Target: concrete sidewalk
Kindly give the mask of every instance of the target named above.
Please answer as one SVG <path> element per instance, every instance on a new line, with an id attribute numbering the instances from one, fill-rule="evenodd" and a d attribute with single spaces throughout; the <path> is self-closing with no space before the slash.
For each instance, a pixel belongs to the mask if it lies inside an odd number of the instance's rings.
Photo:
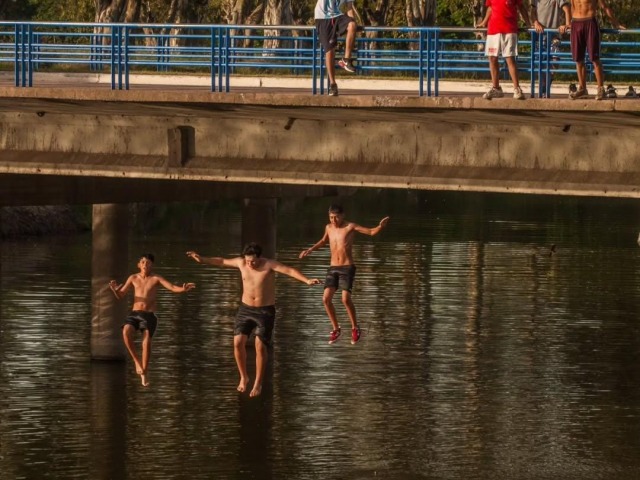
<path id="1" fill-rule="evenodd" d="M 410 95 L 418 95 L 418 79 L 378 79 L 361 76 L 348 76 L 340 72 L 337 79 L 341 94 L 369 92 L 374 93 L 383 92 L 387 94 Z M 230 76 L 230 89 L 272 90 L 283 89 L 312 92 L 312 81 L 310 77 L 264 76 Z M 189 89 L 210 88 L 211 79 L 209 75 L 142 74 L 131 74 L 129 78 L 130 88 L 147 87 L 161 88 L 165 86 Z M 99 86 L 110 87 L 112 75 L 104 73 L 45 73 L 35 72 L 34 77 L 34 86 L 50 87 L 55 86 L 67 87 L 72 85 L 77 86 Z M 491 81 L 439 80 L 439 95 L 481 95 L 491 87 Z M 568 94 L 568 83 L 553 83 L 552 88 L 552 95 L 564 96 Z M 14 77 L 12 72 L 0 72 L 0 86 L 14 86 Z M 511 96 L 512 84 L 509 80 L 502 82 L 505 96 Z M 527 97 L 530 92 L 530 82 L 520 83 Z M 618 90 L 622 96 L 626 92 L 626 85 L 624 91 Z M 425 81 L 424 90 L 426 94 L 426 85 Z M 591 92 L 595 93 L 594 85 Z"/>

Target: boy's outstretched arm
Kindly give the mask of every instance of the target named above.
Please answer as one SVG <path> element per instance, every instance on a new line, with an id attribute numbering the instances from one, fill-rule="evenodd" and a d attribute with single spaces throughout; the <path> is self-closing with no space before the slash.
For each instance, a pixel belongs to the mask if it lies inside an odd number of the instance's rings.
<path id="1" fill-rule="evenodd" d="M 608 4 L 606 0 L 599 0 L 600 7 L 601 7 L 610 20 L 613 27 L 617 29 L 624 30 L 627 28 L 621 24 Z"/>
<path id="2" fill-rule="evenodd" d="M 373 228 L 368 228 L 360 226 L 361 225 L 354 224 L 354 229 L 358 232 L 363 234 L 372 236 L 376 235 L 384 228 L 385 228 L 390 218 L 387 216 L 380 220 L 379 225 Z"/>
<path id="3" fill-rule="evenodd" d="M 161 285 L 168 290 L 174 293 L 183 293 L 195 288 L 195 283 L 183 283 L 182 287 L 173 284 L 162 277 L 158 275 L 158 280 Z"/>
<path id="4" fill-rule="evenodd" d="M 318 242 L 308 249 L 303 251 L 299 254 L 299 258 L 304 258 L 314 251 L 320 248 L 321 248 L 328 243 L 328 233 L 326 228 L 325 227 L 325 232 L 322 238 Z"/>
<path id="5" fill-rule="evenodd" d="M 220 257 L 205 257 L 200 255 L 196 252 L 192 251 L 187 251 L 186 255 L 191 258 L 195 261 L 199 263 L 222 267 L 238 267 L 240 263 L 237 263 L 243 259 L 240 258 L 227 259 Z"/>
<path id="6" fill-rule="evenodd" d="M 118 285 L 116 281 L 112 279 L 108 284 L 110 289 L 116 298 L 117 300 L 121 300 L 126 294 L 130 288 L 132 284 L 132 276 L 130 276 L 124 284 Z"/>
<path id="7" fill-rule="evenodd" d="M 271 268 L 275 271 L 289 276 L 299 281 L 308 285 L 316 285 L 322 283 L 317 279 L 310 279 L 308 278 L 295 268 L 289 267 L 280 263 L 276 261 L 272 261 Z"/>

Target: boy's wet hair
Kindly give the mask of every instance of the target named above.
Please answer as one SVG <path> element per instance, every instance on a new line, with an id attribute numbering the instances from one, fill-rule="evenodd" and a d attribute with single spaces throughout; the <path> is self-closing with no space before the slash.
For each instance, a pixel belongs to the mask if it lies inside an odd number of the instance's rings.
<path id="1" fill-rule="evenodd" d="M 242 256 L 253 256 L 260 257 L 262 252 L 262 248 L 257 243 L 253 242 L 246 244 L 242 252 Z"/>
<path id="2" fill-rule="evenodd" d="M 337 204 L 331 204 L 329 208 L 329 213 L 338 214 L 343 214 L 344 212 L 344 210 L 342 206 Z"/>
<path id="3" fill-rule="evenodd" d="M 153 263 L 154 263 L 155 259 L 154 255 L 151 253 L 145 253 L 141 255 L 139 260 L 146 259 L 147 259 Z"/>

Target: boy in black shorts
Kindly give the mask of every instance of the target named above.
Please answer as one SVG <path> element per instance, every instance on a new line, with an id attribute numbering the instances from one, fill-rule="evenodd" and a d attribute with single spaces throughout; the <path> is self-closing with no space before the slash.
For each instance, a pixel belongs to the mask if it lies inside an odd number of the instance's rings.
<path id="1" fill-rule="evenodd" d="M 329 243 L 331 255 L 331 263 L 326 275 L 323 302 L 332 326 L 329 339 L 330 344 L 336 343 L 341 334 L 341 329 L 337 320 L 336 312 L 333 302 L 333 296 L 339 287 L 342 291 L 342 300 L 351 323 L 351 343 L 356 344 L 362 335 L 356 319 L 356 311 L 351 296 L 351 292 L 356 271 L 352 250 L 355 232 L 372 236 L 377 235 L 388 223 L 389 217 L 383 218 L 376 227 L 368 228 L 345 220 L 344 209 L 339 205 L 331 205 L 329 209 L 329 222 L 325 228 L 325 232 L 321 240 L 308 249 L 301 252 L 298 258 L 304 258 L 314 251 Z"/>
<path id="2" fill-rule="evenodd" d="M 344 0 L 318 0 L 314 12 L 315 22 L 319 39 L 325 51 L 325 62 L 330 84 L 329 91 L 329 96 L 338 96 L 338 90 L 335 78 L 335 49 L 338 38 L 346 33 L 345 46 L 345 56 L 339 63 L 340 67 L 351 73 L 355 73 L 356 69 L 353 63 L 352 54 L 355 46 L 356 24 L 355 18 L 356 14 L 352 1 Z M 345 5 L 346 14 L 342 13 L 341 8 Z"/>
<path id="3" fill-rule="evenodd" d="M 219 257 L 204 257 L 193 251 L 187 252 L 187 256 L 200 263 L 223 267 L 231 267 L 240 269 L 243 285 L 242 302 L 237 313 L 234 331 L 234 354 L 240 376 L 240 381 L 237 389 L 240 393 L 245 391 L 249 382 L 246 364 L 246 343 L 251 333 L 255 330 L 256 368 L 256 378 L 249 397 L 254 397 L 260 395 L 268 356 L 267 347 L 270 343 L 275 319 L 275 273 L 282 273 L 309 285 L 313 285 L 321 283 L 318 279 L 309 279 L 297 270 L 282 264 L 274 260 L 261 257 L 262 248 L 253 242 L 245 246 L 241 257 L 228 259 Z"/>
<path id="4" fill-rule="evenodd" d="M 138 262 L 139 273 L 130 275 L 124 285 L 118 285 L 115 280 L 111 280 L 109 284 L 110 289 L 118 300 L 122 299 L 133 286 L 134 290 L 134 299 L 131 313 L 126 319 L 123 326 L 123 337 L 124 343 L 135 365 L 137 374 L 141 376 L 142 386 L 149 386 L 148 369 L 151 350 L 151 339 L 155 332 L 158 322 L 155 312 L 157 287 L 161 286 L 175 293 L 184 293 L 196 287 L 194 283 L 184 283 L 181 287 L 175 285 L 158 275 L 152 273 L 154 258 L 153 254 L 147 253 L 141 256 Z M 142 354 L 141 358 L 136 354 L 133 335 L 135 331 L 142 331 Z"/>

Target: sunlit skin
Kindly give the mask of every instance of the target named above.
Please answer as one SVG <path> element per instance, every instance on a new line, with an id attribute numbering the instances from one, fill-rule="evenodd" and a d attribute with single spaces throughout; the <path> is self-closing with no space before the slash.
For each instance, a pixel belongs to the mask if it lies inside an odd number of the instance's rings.
<path id="1" fill-rule="evenodd" d="M 249 255 L 229 259 L 220 257 L 204 257 L 193 251 L 185 253 L 196 262 L 221 267 L 239 268 L 243 285 L 242 302 L 252 307 L 261 307 L 275 305 L 275 273 L 281 273 L 308 285 L 320 284 L 319 279 L 309 279 L 296 269 L 289 267 L 271 259 Z M 247 335 L 240 334 L 234 336 L 234 355 L 240 377 L 237 391 L 242 392 L 246 391 L 250 380 L 246 369 L 246 343 L 248 339 Z M 255 339 L 256 361 L 256 377 L 249 397 L 254 397 L 260 395 L 262 388 L 264 373 L 268 358 L 267 347 L 257 335 Z"/>
<path id="2" fill-rule="evenodd" d="M 363 227 L 355 223 L 346 221 L 344 213 L 340 213 L 329 211 L 329 223 L 326 225 L 324 235 L 316 244 L 300 253 L 299 258 L 305 258 L 313 252 L 329 244 L 331 257 L 331 266 L 349 266 L 354 264 L 352 250 L 355 232 L 371 236 L 377 235 L 388 223 L 390 217 L 384 217 L 375 228 Z M 323 304 L 332 325 L 333 330 L 337 330 L 339 326 L 333 301 L 336 288 L 329 287 L 324 289 L 323 298 Z M 342 290 L 342 302 L 346 309 L 352 328 L 357 328 L 356 310 L 352 300 L 350 291 Z"/>
<path id="3" fill-rule="evenodd" d="M 601 8 L 609 18 L 614 28 L 622 30 L 627 28 L 620 24 L 614 13 L 605 0 L 571 0 L 572 16 L 573 20 L 581 20 L 595 18 L 597 13 L 598 8 Z M 585 62 L 576 62 L 576 66 L 579 88 L 586 91 L 586 83 L 587 75 Z M 604 74 L 601 60 L 599 59 L 592 59 L 595 74 L 598 87 L 604 87 Z"/>
<path id="4" fill-rule="evenodd" d="M 161 286 L 174 293 L 183 293 L 195 288 L 195 283 L 185 283 L 181 286 L 175 285 L 160 276 L 153 273 L 153 262 L 147 258 L 142 257 L 138 262 L 139 273 L 130 275 L 123 285 L 118 285 L 114 279 L 109 282 L 109 287 L 118 300 L 124 298 L 130 289 L 134 288 L 134 297 L 132 310 L 155 312 L 156 306 L 156 296 L 158 287 Z M 142 330 L 142 358 L 138 356 L 135 350 L 134 340 L 135 328 L 128 324 L 123 327 L 123 341 L 135 365 L 136 373 L 141 376 L 142 385 L 146 387 L 150 384 L 148 374 L 148 369 L 151 351 L 151 337 L 148 330 Z"/>

